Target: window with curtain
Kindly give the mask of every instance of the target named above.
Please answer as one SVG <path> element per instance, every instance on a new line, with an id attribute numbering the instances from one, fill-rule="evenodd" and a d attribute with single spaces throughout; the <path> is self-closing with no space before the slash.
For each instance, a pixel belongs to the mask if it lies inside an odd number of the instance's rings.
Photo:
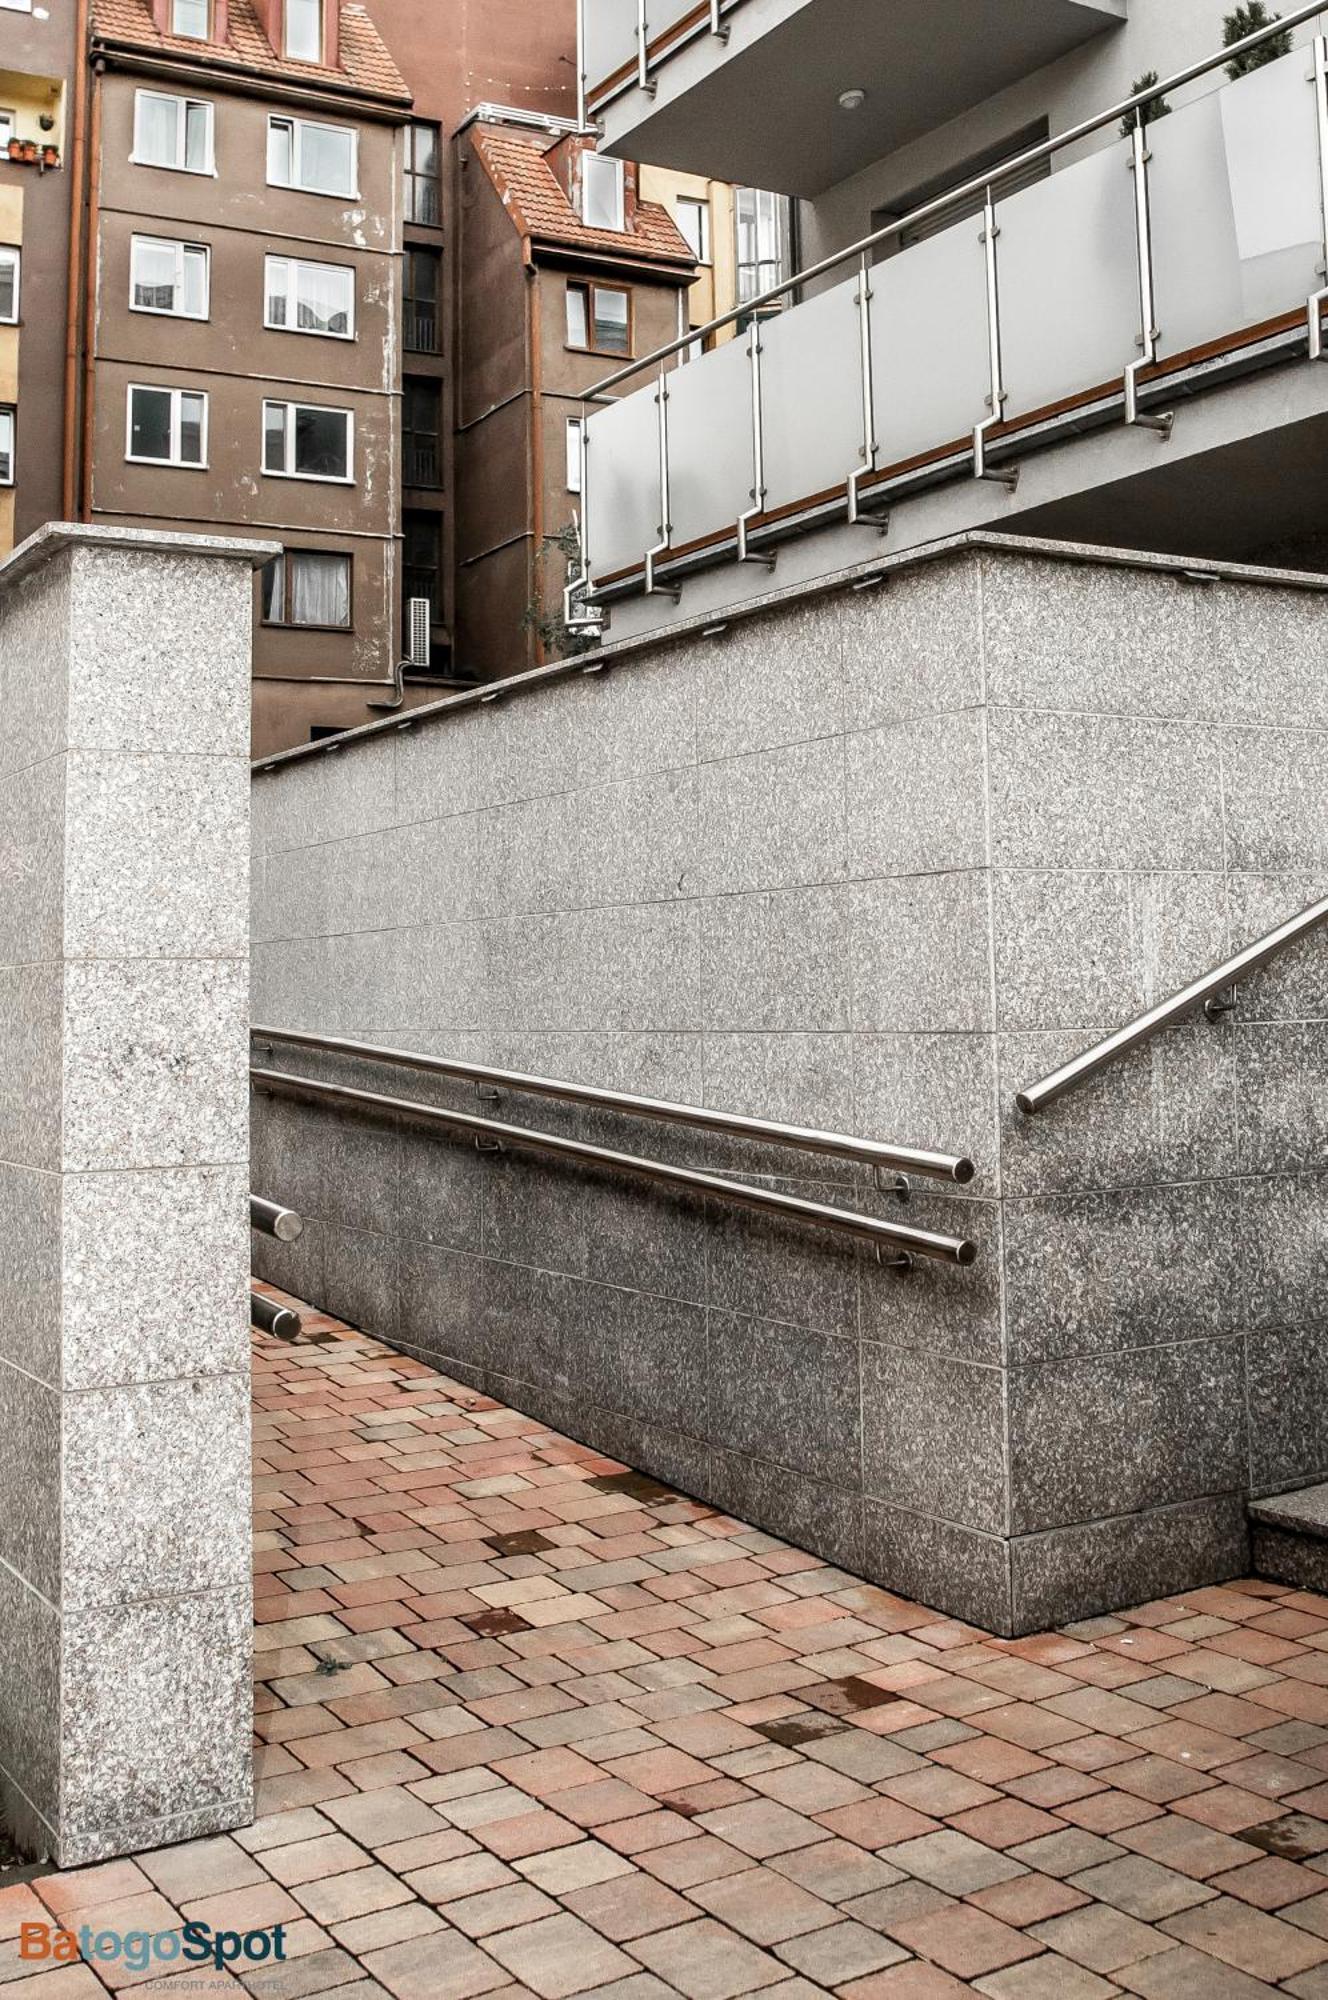
<path id="1" fill-rule="evenodd" d="M 355 274 L 352 268 L 269 255 L 266 260 L 266 305 L 265 324 L 271 328 L 345 338 L 354 336 Z"/>
<path id="2" fill-rule="evenodd" d="M 752 188 L 737 188 L 735 192 L 737 243 L 737 296 L 740 303 L 750 300 L 790 276 L 791 227 L 789 203 L 786 196 Z"/>
<path id="3" fill-rule="evenodd" d="M 583 222 L 589 227 L 618 232 L 624 229 L 624 167 L 622 161 L 590 152 L 583 152 L 581 159 L 581 212 Z"/>
<path id="4" fill-rule="evenodd" d="M 15 246 L 0 245 L 0 323 L 16 324 L 19 315 L 21 258 L 19 249 Z"/>
<path id="5" fill-rule="evenodd" d="M 206 102 L 139 89 L 135 99 L 135 130 L 133 158 L 135 162 L 180 171 L 211 173 L 213 166 L 213 106 Z"/>
<path id="6" fill-rule="evenodd" d="M 266 623 L 305 627 L 348 629 L 351 624 L 351 557 L 342 553 L 287 549 L 266 565 L 262 573 L 262 617 Z"/>
<path id="7" fill-rule="evenodd" d="M 284 17 L 285 55 L 289 58 L 315 63 L 323 61 L 322 0 L 285 0 Z"/>
<path id="8" fill-rule="evenodd" d="M 203 319 L 207 317 L 209 306 L 209 253 L 207 247 L 168 239 L 134 236 L 131 242 L 131 304 L 132 310 Z"/>
<path id="9" fill-rule="evenodd" d="M 0 485 L 9 486 L 14 483 L 15 414 L 13 408 L 0 408 Z"/>
<path id="10" fill-rule="evenodd" d="M 326 125 L 303 119 L 273 116 L 268 120 L 267 177 L 269 185 L 285 186 L 331 196 L 352 197 L 356 194 L 357 164 L 356 131 L 350 127 Z"/>
<path id="11" fill-rule="evenodd" d="M 210 0 L 172 0 L 171 29 L 173 34 L 180 37 L 208 40 L 210 32 Z"/>

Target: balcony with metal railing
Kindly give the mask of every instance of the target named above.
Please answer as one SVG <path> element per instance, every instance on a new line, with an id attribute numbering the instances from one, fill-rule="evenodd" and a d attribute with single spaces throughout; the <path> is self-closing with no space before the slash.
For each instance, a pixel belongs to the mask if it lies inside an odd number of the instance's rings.
<path id="1" fill-rule="evenodd" d="M 1109 476 L 1084 434 L 1115 433 L 1109 477 L 1156 478 L 1176 474 L 1200 434 L 1201 391 L 1323 353 L 1328 188 L 1328 41 L 1322 36 L 1227 83 L 1228 48 L 911 212 L 764 295 L 786 308 L 683 367 L 677 342 L 607 377 L 589 392 L 584 438 L 585 579 L 601 604 L 635 593 L 670 596 L 701 569 L 773 563 L 793 538 L 823 529 L 814 558 L 791 554 L 792 581 L 841 569 L 868 553 L 861 527 L 888 528 L 892 505 L 947 484 L 972 496 L 971 518 L 944 527 L 1012 519 L 1022 468 L 1035 472 L 1018 504 L 1038 494 L 1035 454 L 1065 444 L 1080 491 Z M 1259 419 L 1276 427 L 1282 474 L 1263 468 L 1256 511 L 1247 492 L 1230 503 L 1270 520 L 1292 464 L 1294 397 L 1284 388 Z M 889 255 L 918 225 L 970 207 L 977 193 L 982 211 Z M 1328 411 L 1328 374 L 1302 370 L 1305 396 Z M 1307 21 L 1319 10 L 1304 6 L 1247 44 Z M 1207 87 L 1164 116 L 1165 95 L 1197 82 Z M 1020 184 L 1040 155 L 1056 169 L 1033 185 Z M 1209 514 L 1223 499 L 1211 467 L 1207 474 Z M 729 579 L 727 599 L 756 592 Z"/>
<path id="2" fill-rule="evenodd" d="M 579 0 L 582 107 L 604 130 L 609 151 L 744 184 L 812 197 L 922 132 L 941 126 L 971 106 L 1010 86 L 1126 19 L 1127 0 L 966 0 L 892 0 L 888 6 L 853 0 Z M 839 109 L 846 90 L 857 88 L 851 119 Z"/>

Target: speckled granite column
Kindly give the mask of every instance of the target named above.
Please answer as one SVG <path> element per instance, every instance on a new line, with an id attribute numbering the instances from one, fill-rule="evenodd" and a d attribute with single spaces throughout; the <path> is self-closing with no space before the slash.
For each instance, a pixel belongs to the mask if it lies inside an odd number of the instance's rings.
<path id="1" fill-rule="evenodd" d="M 248 737 L 252 569 L 269 545 L 56 525 L 0 564 L 0 571 L 0 1154 L 0 1799 L 21 1844 L 69 1865 L 243 1823 L 251 1813 L 248 1699 L 251 1603 L 248 1444 L 245 1044 L 248 958 Z"/>

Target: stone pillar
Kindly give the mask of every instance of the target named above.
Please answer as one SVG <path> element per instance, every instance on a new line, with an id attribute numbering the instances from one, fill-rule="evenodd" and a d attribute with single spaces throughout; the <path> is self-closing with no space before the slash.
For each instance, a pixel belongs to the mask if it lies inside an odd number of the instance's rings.
<path id="1" fill-rule="evenodd" d="M 249 1412 L 246 1079 L 249 716 L 252 570 L 271 544 L 54 524 L 0 565 L 0 1388 L 0 1800 L 21 1845 L 67 1866 L 239 1825 L 251 1817 Z"/>

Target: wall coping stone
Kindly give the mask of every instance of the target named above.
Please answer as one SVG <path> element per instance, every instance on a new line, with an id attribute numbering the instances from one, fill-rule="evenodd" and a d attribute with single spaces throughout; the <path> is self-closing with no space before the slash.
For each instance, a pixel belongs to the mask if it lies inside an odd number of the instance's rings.
<path id="1" fill-rule="evenodd" d="M 116 526 L 55 521 L 41 527 L 0 562 L 0 593 L 34 571 L 68 547 L 87 547 L 97 550 L 127 550 L 141 554 L 183 555 L 208 558 L 247 559 L 255 569 L 282 552 L 280 543 L 272 540 L 199 535 Z"/>

